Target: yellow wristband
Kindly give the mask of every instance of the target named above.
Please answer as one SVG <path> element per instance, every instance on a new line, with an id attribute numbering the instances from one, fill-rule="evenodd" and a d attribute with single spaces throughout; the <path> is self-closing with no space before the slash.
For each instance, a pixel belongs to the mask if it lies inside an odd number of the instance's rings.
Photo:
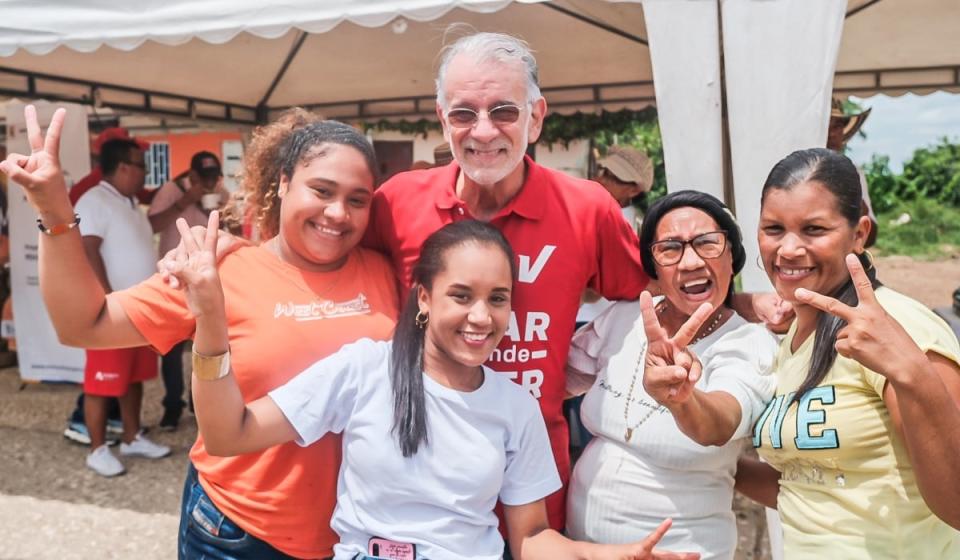
<path id="1" fill-rule="evenodd" d="M 213 356 L 206 356 L 198 353 L 194 350 L 192 353 L 192 359 L 193 373 L 199 380 L 206 381 L 211 381 L 223 378 L 229 374 L 231 370 L 230 365 L 230 354 L 229 350 L 221 355 Z"/>

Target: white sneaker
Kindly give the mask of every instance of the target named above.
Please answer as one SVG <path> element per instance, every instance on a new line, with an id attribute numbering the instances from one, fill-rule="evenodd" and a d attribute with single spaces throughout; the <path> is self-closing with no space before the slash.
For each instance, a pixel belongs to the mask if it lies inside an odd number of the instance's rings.
<path id="1" fill-rule="evenodd" d="M 120 443 L 120 454 L 124 456 L 140 456 L 152 459 L 157 459 L 165 457 L 171 453 L 171 448 L 153 442 L 142 435 L 138 434 L 134 440 L 130 443 Z"/>
<path id="2" fill-rule="evenodd" d="M 105 477 L 111 477 L 124 474 L 125 470 L 123 465 L 110 451 L 108 445 L 104 444 L 92 451 L 86 458 L 86 466 L 98 474 Z"/>

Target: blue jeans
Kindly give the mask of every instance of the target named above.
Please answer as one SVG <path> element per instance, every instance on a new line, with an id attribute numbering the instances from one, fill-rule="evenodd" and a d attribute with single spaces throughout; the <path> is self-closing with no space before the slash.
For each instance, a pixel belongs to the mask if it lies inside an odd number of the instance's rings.
<path id="1" fill-rule="evenodd" d="M 196 468 L 190 463 L 188 470 L 182 498 L 178 545 L 178 560 L 297 560 L 277 550 L 267 543 L 247 533 L 219 511 L 207 495 L 198 481 Z"/>

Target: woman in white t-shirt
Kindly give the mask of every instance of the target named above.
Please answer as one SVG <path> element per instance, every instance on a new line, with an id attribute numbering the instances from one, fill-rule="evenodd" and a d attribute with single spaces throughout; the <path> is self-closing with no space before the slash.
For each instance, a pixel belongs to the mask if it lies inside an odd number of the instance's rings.
<path id="1" fill-rule="evenodd" d="M 193 392 L 198 424 L 208 452 L 231 456 L 294 440 L 305 446 L 329 432 L 343 432 L 343 455 L 338 485 L 338 503 L 331 524 L 342 540 L 334 549 L 336 560 L 372 558 L 415 559 L 500 559 L 504 549 L 494 509 L 498 500 L 502 503 L 511 552 L 515 558 L 609 558 L 614 559 L 693 558 L 697 555 L 655 553 L 651 550 L 670 524 L 664 521 L 646 540 L 630 545 L 598 545 L 574 542 L 548 528 L 544 498 L 561 487 L 544 424 L 535 399 L 514 382 L 482 366 L 503 335 L 509 322 L 515 262 L 509 245 L 498 230 L 483 222 L 463 221 L 447 225 L 427 238 L 413 272 L 414 283 L 391 342 L 361 340 L 317 363 L 264 398 L 245 404 L 230 370 L 224 302 L 214 256 L 217 226 L 214 212 L 204 240 L 197 242 L 182 221 L 178 224 L 187 247 L 170 272 L 182 282 L 196 320 Z"/>
<path id="2" fill-rule="evenodd" d="M 729 307 L 734 276 L 746 261 L 740 231 L 728 209 L 713 196 L 695 191 L 679 191 L 658 200 L 649 208 L 640 232 L 641 259 L 646 273 L 657 281 L 664 296 L 655 306 L 648 300 L 647 327 L 637 301 L 619 301 L 575 334 L 568 360 L 568 392 L 573 395 L 586 393 L 581 410 L 582 423 L 595 435 L 574 468 L 569 490 L 567 532 L 570 537 L 595 542 L 629 542 L 657 527 L 660 518 L 673 517 L 673 530 L 660 542 L 663 549 L 699 551 L 703 558 L 732 559 L 736 548 L 736 526 L 732 506 L 736 461 L 776 384 L 769 374 L 777 342 L 762 324 L 749 324 Z M 702 374 L 692 380 L 663 364 L 658 355 L 688 343 L 702 364 Z"/>

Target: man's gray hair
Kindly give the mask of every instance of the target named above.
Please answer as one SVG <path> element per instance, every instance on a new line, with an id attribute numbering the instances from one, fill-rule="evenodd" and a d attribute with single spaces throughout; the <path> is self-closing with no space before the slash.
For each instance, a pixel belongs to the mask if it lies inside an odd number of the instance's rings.
<path id="1" fill-rule="evenodd" d="M 445 99 L 444 84 L 450 62 L 461 54 L 469 55 L 473 60 L 479 63 L 497 62 L 502 63 L 518 63 L 523 65 L 526 77 L 527 103 L 533 102 L 541 97 L 539 85 L 537 62 L 529 46 L 525 41 L 506 34 L 485 32 L 480 32 L 462 37 L 441 51 L 441 61 L 436 80 L 437 103 L 443 109 L 447 109 L 447 100 Z"/>

